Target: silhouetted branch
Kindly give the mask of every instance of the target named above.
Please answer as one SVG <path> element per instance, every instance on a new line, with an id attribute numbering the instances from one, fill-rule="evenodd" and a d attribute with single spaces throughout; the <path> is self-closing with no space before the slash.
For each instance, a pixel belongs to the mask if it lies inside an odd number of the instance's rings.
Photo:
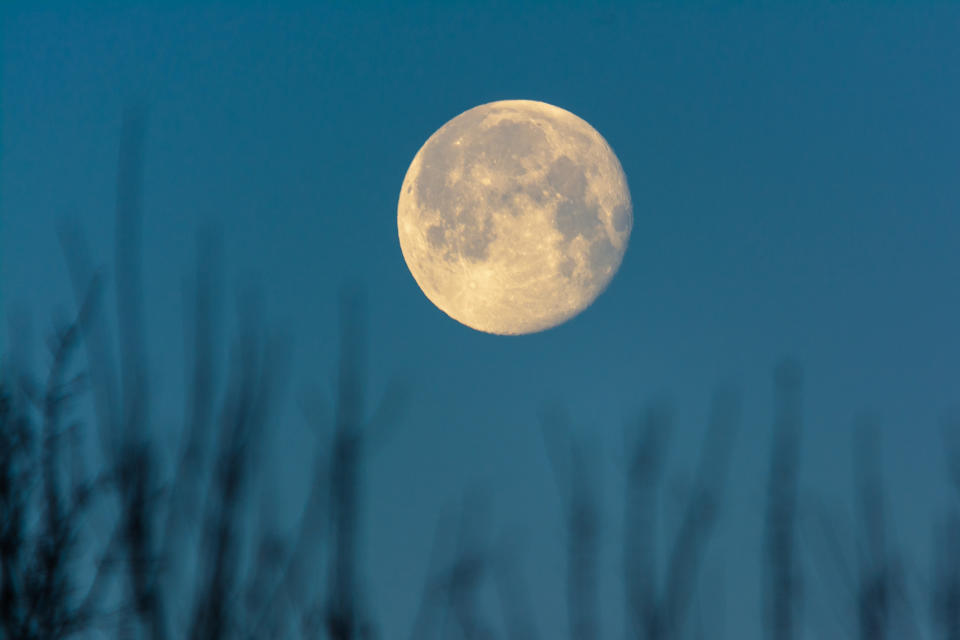
<path id="1" fill-rule="evenodd" d="M 364 301 L 359 291 L 346 289 L 341 295 L 339 376 L 330 472 L 330 511 L 333 547 L 331 562 L 330 592 L 326 607 L 326 632 L 335 640 L 350 640 L 358 637 L 358 627 L 361 622 L 356 600 L 356 545 L 358 529 L 358 497 L 364 438 L 362 431 L 364 399 L 363 390 L 366 359 L 366 319 Z"/>
<path id="2" fill-rule="evenodd" d="M 624 528 L 624 557 L 626 608 L 628 619 L 628 636 L 648 640 L 659 640 L 681 637 L 683 622 L 687 616 L 705 548 L 715 524 L 730 457 L 734 431 L 739 414 L 739 402 L 731 392 L 718 392 L 714 398 L 705 440 L 702 447 L 693 489 L 669 552 L 661 590 L 656 559 L 656 537 L 658 522 L 658 492 L 663 474 L 666 440 L 670 432 L 671 414 L 664 406 L 654 406 L 648 409 L 642 422 L 641 433 L 633 446 L 627 476 Z"/>
<path id="3" fill-rule="evenodd" d="M 656 556 L 659 503 L 658 493 L 664 467 L 665 449 L 671 428 L 672 414 L 665 405 L 653 405 L 646 410 L 633 445 L 629 447 L 630 455 L 627 473 L 624 526 L 624 579 L 629 637 L 648 639 L 661 638 L 663 623 L 659 603 L 658 569 Z"/>
<path id="4" fill-rule="evenodd" d="M 251 448 L 259 443 L 285 367 L 283 351 L 276 345 L 262 344 L 252 309 L 244 308 L 239 312 L 245 327 L 235 347 L 230 369 L 233 373 L 221 416 L 217 458 L 215 462 L 213 482 L 205 510 L 207 521 L 202 545 L 205 571 L 202 575 L 191 630 L 191 638 L 216 640 L 227 636 L 230 629 L 228 606 L 231 595 L 240 585 L 238 554 L 241 547 L 240 523 L 241 507 L 245 502 L 249 488 Z"/>
<path id="5" fill-rule="evenodd" d="M 480 613 L 478 598 L 481 587 L 489 574 L 492 563 L 491 553 L 486 544 L 482 532 L 485 528 L 486 514 L 486 502 L 480 494 L 471 494 L 463 502 L 456 540 L 456 551 L 452 564 L 446 572 L 442 582 L 449 608 L 452 613 L 461 637 L 465 640 L 487 640 L 493 636 L 492 628 Z M 449 632 L 445 630 L 444 637 L 449 637 Z"/>
<path id="6" fill-rule="evenodd" d="M 775 414 L 768 490 L 765 553 L 767 564 L 767 578 L 764 591 L 766 622 L 771 640 L 789 640 L 799 636 L 798 623 L 798 610 L 801 593 L 800 575 L 795 552 L 796 509 L 801 419 L 801 394 L 802 374 L 799 365 L 789 360 L 779 363 L 775 372 Z"/>
<path id="7" fill-rule="evenodd" d="M 954 505 L 937 533 L 934 546 L 934 580 L 932 610 L 934 625 L 943 640 L 960 640 L 960 510 Z M 943 428 L 948 469 L 955 493 L 954 499 L 960 498 L 960 412 L 948 416 L 944 421 Z"/>
<path id="8" fill-rule="evenodd" d="M 70 475 L 65 487 L 61 459 L 64 439 L 74 448 L 78 441 L 64 438 L 71 430 L 62 426 L 65 413 L 78 392 L 82 376 L 68 377 L 81 326 L 89 315 L 96 288 L 90 288 L 76 320 L 56 329 L 49 343 L 53 359 L 41 397 L 31 391 L 37 387 L 20 371 L 0 382 L 0 630 L 3 636 L 17 639 L 67 637 L 90 628 L 97 618 L 96 600 L 78 598 L 74 563 L 78 556 L 77 531 L 91 499 L 102 485 L 77 474 Z M 12 378 L 25 382 L 19 395 L 14 397 L 6 388 Z M 31 402 L 40 414 L 40 428 L 35 427 L 30 417 Z M 35 508 L 40 511 L 40 521 L 35 521 L 30 512 Z M 34 446 L 38 438 L 40 447 L 38 463 Z M 40 501 L 34 502 L 34 488 L 39 489 Z"/>
<path id="9" fill-rule="evenodd" d="M 515 551 L 493 562 L 493 577 L 503 614 L 506 633 L 506 638 L 510 640 L 536 640 L 539 636 L 532 614 L 533 610 L 520 575 L 520 563 Z"/>
<path id="10" fill-rule="evenodd" d="M 689 500 L 668 561 L 662 604 L 663 618 L 667 637 L 678 637 L 681 631 L 681 625 L 687 613 L 705 547 L 714 528 L 731 455 L 734 432 L 739 418 L 739 401 L 732 392 L 718 392 L 714 399 L 705 440 L 701 448 L 700 457 L 693 493 Z"/>
<path id="11" fill-rule="evenodd" d="M 123 429 L 127 439 L 134 438 L 132 431 L 142 429 L 148 410 L 148 388 L 143 318 L 141 265 L 142 191 L 143 148 L 146 128 L 146 112 L 140 106 L 128 108 L 124 113 L 121 128 L 117 183 L 115 256 L 115 274 L 119 346 Z"/>
<path id="12" fill-rule="evenodd" d="M 858 617 L 861 640 L 882 640 L 888 636 L 890 619 L 891 577 L 885 537 L 885 522 L 882 483 L 879 470 L 879 450 L 877 429 L 865 421 L 858 426 L 854 443 L 854 463 L 857 475 L 862 528 L 861 535 L 862 540 L 858 598 Z"/>
<path id="13" fill-rule="evenodd" d="M 935 628 L 943 640 L 960 640 L 960 550 L 957 545 L 960 538 L 960 511 L 952 509 L 950 515 L 937 533 L 934 548 L 934 579 L 932 615 Z"/>
<path id="14" fill-rule="evenodd" d="M 87 356 L 88 369 L 101 450 L 105 452 L 116 450 L 116 429 L 119 419 L 117 412 L 117 399 L 119 395 L 114 364 L 114 355 L 103 313 L 95 313 L 81 326 L 84 345 Z M 87 290 L 101 292 L 103 285 L 103 276 L 93 268 L 83 236 L 79 230 L 63 225 L 60 229 L 59 235 L 72 285 L 76 306 L 81 307 Z"/>
<path id="15" fill-rule="evenodd" d="M 440 571 L 441 555 L 441 546 L 446 538 L 445 521 L 441 516 L 435 526 L 425 580 L 421 588 L 421 594 L 417 611 L 415 615 L 409 640 L 429 640 L 437 637 L 440 624 L 439 617 L 441 593 L 439 587 L 438 575 Z"/>
<path id="16" fill-rule="evenodd" d="M 551 407 L 542 417 L 543 431 L 562 495 L 566 498 L 568 547 L 567 603 L 571 637 L 577 640 L 593 639 L 599 637 L 597 574 L 599 543 L 599 519 L 596 480 L 584 446 L 575 440 L 569 429 L 569 421 L 564 411 L 558 407 Z M 551 447 L 554 438 L 565 438 L 567 442 Z"/>

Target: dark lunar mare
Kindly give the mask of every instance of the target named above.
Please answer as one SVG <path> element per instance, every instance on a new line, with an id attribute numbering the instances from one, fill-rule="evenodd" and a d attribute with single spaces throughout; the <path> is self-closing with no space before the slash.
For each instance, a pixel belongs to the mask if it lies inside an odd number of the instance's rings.
<path id="1" fill-rule="evenodd" d="M 481 262 L 489 258 L 489 247 L 496 237 L 489 211 L 494 208 L 505 209 L 519 216 L 524 209 L 511 205 L 518 195 L 524 192 L 540 204 L 545 197 L 539 189 L 516 184 L 506 191 L 489 189 L 482 199 L 464 198 L 461 190 L 446 184 L 447 176 L 456 169 L 462 171 L 460 181 L 467 179 L 475 165 L 482 165 L 510 178 L 517 178 L 527 174 L 524 158 L 535 158 L 549 152 L 548 142 L 541 126 L 535 123 L 506 119 L 489 128 L 481 128 L 483 119 L 504 110 L 498 109 L 480 111 L 473 109 L 457 117 L 437 132 L 424 148 L 421 169 L 418 179 L 418 204 L 422 210 L 436 210 L 441 213 L 442 223 L 429 226 L 426 237 L 433 249 L 443 251 L 444 259 L 451 260 L 462 257 L 472 262 Z M 462 139 L 465 144 L 455 144 Z"/>

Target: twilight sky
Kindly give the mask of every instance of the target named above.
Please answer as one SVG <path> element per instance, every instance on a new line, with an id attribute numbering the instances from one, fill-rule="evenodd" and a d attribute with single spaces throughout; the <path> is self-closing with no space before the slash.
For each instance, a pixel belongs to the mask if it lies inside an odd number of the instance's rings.
<path id="1" fill-rule="evenodd" d="M 193 269 L 196 232 L 212 223 L 222 231 L 229 300 L 252 281 L 260 288 L 270 325 L 289 335 L 295 350 L 286 419 L 279 421 L 262 456 L 264 479 L 280 530 L 293 518 L 304 495 L 311 434 L 294 407 L 308 389 L 328 390 L 335 371 L 338 288 L 349 279 L 365 283 L 369 302 L 371 396 L 376 399 L 393 375 L 405 378 L 414 391 L 407 417 L 373 453 L 368 476 L 364 570 L 374 611 L 386 628 L 410 628 L 438 515 L 471 490 L 487 492 L 491 536 L 515 534 L 540 629 L 549 638 L 563 631 L 563 574 L 562 502 L 541 439 L 537 412 L 552 399 L 567 405 L 577 430 L 596 443 L 605 497 L 603 606 L 610 629 L 620 629 L 619 519 L 624 427 L 650 399 L 669 397 L 677 409 L 668 483 L 680 493 L 699 447 L 711 392 L 723 382 L 740 388 L 744 413 L 720 527 L 705 564 L 703 589 L 727 588 L 723 615 L 711 608 L 702 617 L 734 638 L 759 637 L 759 557 L 771 415 L 771 371 L 782 355 L 795 356 L 806 370 L 802 484 L 803 498 L 843 506 L 851 494 L 851 424 L 866 409 L 878 415 L 895 540 L 907 557 L 919 598 L 929 581 L 931 531 L 950 503 L 939 420 L 960 397 L 960 8 L 950 5 L 789 9 L 657 8 L 562 9 L 505 2 L 498 8 L 275 9 L 218 8 L 6 10 L 2 17 L 0 120 L 0 345 L 9 343 L 6 317 L 28 311 L 39 338 L 73 299 L 55 228 L 66 220 L 84 229 L 99 264 L 111 264 L 117 152 L 122 109 L 136 100 L 148 105 L 144 186 L 143 257 L 151 369 L 158 386 L 155 430 L 172 443 L 182 411 L 182 283 Z M 449 319 L 423 296 L 403 262 L 397 237 L 396 204 L 405 170 L 425 139 L 450 118 L 482 102 L 519 98 L 545 101 L 572 111 L 598 129 L 617 153 L 631 189 L 635 225 L 621 270 L 595 304 L 575 319 L 546 333 L 510 338 L 478 333 Z M 844 624 L 815 594 L 840 587 L 815 583 L 816 552 L 809 552 L 809 634 Z"/>

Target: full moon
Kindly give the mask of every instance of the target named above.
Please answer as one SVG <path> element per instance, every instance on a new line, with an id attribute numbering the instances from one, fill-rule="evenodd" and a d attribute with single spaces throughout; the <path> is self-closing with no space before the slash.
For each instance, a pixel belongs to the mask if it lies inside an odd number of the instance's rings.
<path id="1" fill-rule="evenodd" d="M 401 250 L 414 279 L 430 301 L 453 319 L 476 330 L 501 335 L 527 334 L 553 328 L 582 312 L 604 291 L 620 266 L 632 227 L 632 206 L 627 182 L 620 163 L 606 140 L 584 120 L 561 108 L 537 101 L 511 100 L 482 104 L 453 118 L 433 134 L 418 151 L 406 173 L 398 202 L 398 227 Z"/>

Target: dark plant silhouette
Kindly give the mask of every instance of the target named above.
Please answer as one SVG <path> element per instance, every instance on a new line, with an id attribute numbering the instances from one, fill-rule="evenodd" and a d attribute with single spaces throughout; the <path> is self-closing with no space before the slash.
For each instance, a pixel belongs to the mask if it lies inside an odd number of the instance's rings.
<path id="1" fill-rule="evenodd" d="M 960 513 L 953 509 L 937 533 L 935 544 L 934 587 L 932 612 L 933 622 L 939 638 L 946 640 L 960 640 L 960 556 L 957 549 L 957 541 L 960 537 Z"/>
<path id="2" fill-rule="evenodd" d="M 669 412 L 659 407 L 649 408 L 641 428 L 641 434 L 633 448 L 629 465 L 625 517 L 625 580 L 631 636 L 645 640 L 658 640 L 681 637 L 705 549 L 715 525 L 739 412 L 738 401 L 732 392 L 719 392 L 714 398 L 710 422 L 702 448 L 692 491 L 666 558 L 662 580 L 656 563 L 657 491 L 662 471 L 666 439 L 670 426 Z"/>
<path id="3" fill-rule="evenodd" d="M 960 510 L 954 504 L 936 533 L 934 548 L 934 574 L 932 613 L 934 625 L 941 639 L 948 640 L 960 640 L 960 544 Z M 946 445 L 948 473 L 954 491 L 954 500 L 960 499 L 960 413 L 949 416 L 944 422 L 944 438 Z"/>
<path id="4" fill-rule="evenodd" d="M 567 561 L 567 601 L 571 638 L 581 640 L 599 637 L 598 569 L 600 516 L 598 507 L 599 499 L 595 465 L 591 461 L 586 444 L 577 440 L 577 436 L 570 432 L 569 418 L 560 407 L 552 407 L 543 416 L 544 435 L 557 481 L 566 506 L 568 556 Z"/>
<path id="5" fill-rule="evenodd" d="M 774 377 L 775 391 L 775 412 L 768 487 L 765 546 L 767 573 L 764 592 L 766 621 L 769 637 L 773 640 L 790 640 L 800 636 L 798 621 L 802 592 L 800 572 L 796 556 L 795 542 L 801 417 L 801 395 L 802 373 L 798 364 L 792 361 L 783 361 L 777 366 Z"/>
<path id="6" fill-rule="evenodd" d="M 858 615 L 860 639 L 881 640 L 889 636 L 894 572 L 887 547 L 882 483 L 880 476 L 878 435 L 872 425 L 867 422 L 858 427 L 854 447 L 854 461 L 858 479 L 862 529 L 861 536 L 862 543 L 860 564 L 858 598 Z"/>
<path id="7" fill-rule="evenodd" d="M 659 602 L 660 594 L 658 579 L 659 574 L 656 554 L 659 505 L 659 490 L 664 469 L 666 442 L 671 428 L 672 414 L 665 406 L 651 406 L 646 411 L 634 443 L 627 447 L 629 454 L 625 499 L 624 538 L 624 578 L 629 636 L 636 638 L 655 638 L 660 635 L 663 624 Z"/>
<path id="8" fill-rule="evenodd" d="M 99 578 L 105 563 L 98 565 L 95 578 L 84 593 L 76 577 L 79 529 L 92 500 L 100 493 L 101 479 L 87 477 L 76 461 L 77 440 L 72 437 L 77 427 L 64 422 L 85 378 L 82 374 L 71 375 L 80 327 L 89 317 L 97 290 L 91 287 L 76 320 L 56 328 L 49 342 L 52 360 L 45 384 L 38 384 L 16 366 L 10 366 L 0 385 L 0 528 L 0 629 L 6 638 L 43 638 L 66 637 L 91 629 L 100 621 Z M 71 455 L 72 463 L 64 462 L 64 454 Z"/>

